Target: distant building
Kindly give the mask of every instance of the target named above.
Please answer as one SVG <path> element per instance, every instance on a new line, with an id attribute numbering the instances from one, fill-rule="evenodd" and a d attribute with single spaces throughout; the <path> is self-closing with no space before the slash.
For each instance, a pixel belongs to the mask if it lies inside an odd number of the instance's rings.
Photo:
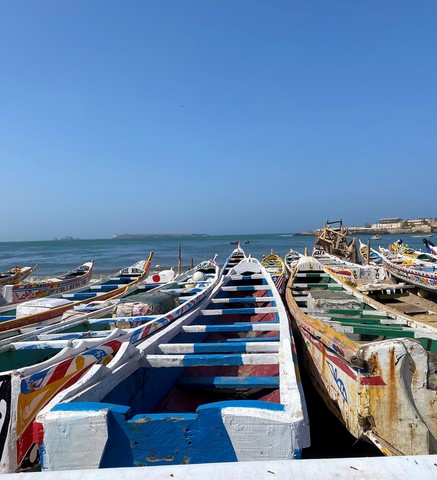
<path id="1" fill-rule="evenodd" d="M 383 218 L 379 220 L 379 224 L 391 224 L 403 222 L 401 218 Z"/>
<path id="2" fill-rule="evenodd" d="M 425 232 L 430 231 L 433 225 L 433 219 L 427 218 L 413 219 L 403 220 L 400 218 L 381 218 L 377 224 L 372 224 L 372 229 L 377 230 L 381 230 L 385 231 L 390 230 L 405 229 L 413 231 L 418 231 Z"/>
<path id="3" fill-rule="evenodd" d="M 384 230 L 397 229 L 401 228 L 403 221 L 401 218 L 383 218 L 379 220 L 379 223 L 373 224 L 372 224 L 371 228 L 377 230 Z"/>
<path id="4" fill-rule="evenodd" d="M 405 222 L 410 226 L 414 228 L 426 225 L 427 226 L 431 224 L 432 220 L 433 219 L 429 219 L 424 218 L 420 219 L 416 219 L 406 220 Z"/>

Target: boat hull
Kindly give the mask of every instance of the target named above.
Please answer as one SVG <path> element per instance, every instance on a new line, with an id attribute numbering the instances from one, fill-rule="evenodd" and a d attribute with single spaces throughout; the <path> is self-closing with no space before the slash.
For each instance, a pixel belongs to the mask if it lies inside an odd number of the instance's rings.
<path id="1" fill-rule="evenodd" d="M 51 470 L 121 466 L 157 465 L 300 458 L 302 449 L 309 445 L 308 423 L 293 342 L 285 309 L 270 276 L 252 259 L 242 262 L 225 275 L 211 294 L 197 308 L 137 346 L 131 358 L 125 360 L 121 352 L 106 369 L 97 367 L 77 384 L 56 398 L 37 417 L 42 435 L 43 469 Z M 75 441 L 84 436 L 85 430 L 91 433 L 86 443 Z M 61 424 L 69 431 L 67 436 L 59 436 Z"/>
<path id="2" fill-rule="evenodd" d="M 1 472 L 25 471 L 33 469 L 39 465 L 39 455 L 37 442 L 34 437 L 33 426 L 34 419 L 41 409 L 63 390 L 73 385 L 95 365 L 106 366 L 124 346 L 130 351 L 135 350 L 133 346 L 166 326 L 199 302 L 213 289 L 218 280 L 218 267 L 212 262 L 203 262 L 198 268 L 205 266 L 203 280 L 193 286 L 194 295 L 190 295 L 165 314 L 145 318 L 137 317 L 119 319 L 111 317 L 110 322 L 122 321 L 128 325 L 132 320 L 139 323 L 138 328 L 116 329 L 108 329 L 106 337 L 100 338 L 87 337 L 90 331 L 85 328 L 83 334 L 57 334 L 54 327 L 46 338 L 36 332 L 33 339 L 28 337 L 26 341 L 13 343 L 0 348 L 0 361 L 6 362 L 9 356 L 21 353 L 17 362 L 31 366 L 21 368 L 10 361 L 9 370 L 2 373 L 0 387 L 0 405 L 7 405 L 0 439 L 1 465 Z M 58 325 L 58 331 L 63 331 L 65 325 Z M 71 326 L 71 318 L 65 321 Z M 78 321 L 75 317 L 73 321 L 77 325 Z M 63 348 L 63 344 L 72 346 Z M 193 282 L 186 278 L 186 282 Z M 181 288 L 185 292 L 190 290 Z"/>
<path id="3" fill-rule="evenodd" d="M 437 329 L 425 327 L 415 331 L 407 321 L 390 313 L 384 314 L 382 305 L 349 290 L 343 291 L 341 284 L 329 283 L 329 272 L 319 264 L 320 282 L 316 282 L 317 272 L 309 272 L 310 268 L 301 268 L 298 272 L 308 272 L 308 276 L 289 280 L 286 294 L 287 304 L 295 320 L 295 329 L 299 334 L 302 345 L 303 360 L 316 388 L 329 408 L 345 425 L 352 435 L 372 441 L 385 455 L 415 455 L 437 453 L 437 393 L 432 366 L 432 358 L 437 351 Z M 371 305 L 379 305 L 378 310 L 371 310 Z M 331 292 L 322 291 L 330 286 Z M 308 282 L 312 279 L 315 284 L 297 282 Z"/>

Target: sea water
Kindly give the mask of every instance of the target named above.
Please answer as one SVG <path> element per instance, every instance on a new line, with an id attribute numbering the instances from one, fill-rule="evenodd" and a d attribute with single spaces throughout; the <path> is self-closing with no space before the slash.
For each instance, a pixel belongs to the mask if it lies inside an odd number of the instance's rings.
<path id="1" fill-rule="evenodd" d="M 179 247 L 181 252 L 181 263 L 184 268 L 217 256 L 217 263 L 222 264 L 236 246 L 239 240 L 244 251 L 261 260 L 263 256 L 273 251 L 284 257 L 287 252 L 292 248 L 303 254 L 306 248 L 310 254 L 314 246 L 314 237 L 283 233 L 281 234 L 261 234 L 206 236 L 162 236 L 124 239 L 118 238 L 91 240 L 59 240 L 24 242 L 0 242 L 0 272 L 15 266 L 31 266 L 39 262 L 39 267 L 35 274 L 35 278 L 59 275 L 87 261 L 94 260 L 94 276 L 102 276 L 109 275 L 142 259 L 148 258 L 150 251 L 154 252 L 151 269 L 152 271 L 158 264 L 161 269 L 173 267 L 177 271 Z M 416 249 L 423 249 L 422 236 L 401 235 L 403 242 Z M 381 240 L 370 240 L 373 248 L 391 243 L 397 240 L 399 236 L 383 235 Z M 363 236 L 359 238 L 366 244 L 370 236 Z"/>

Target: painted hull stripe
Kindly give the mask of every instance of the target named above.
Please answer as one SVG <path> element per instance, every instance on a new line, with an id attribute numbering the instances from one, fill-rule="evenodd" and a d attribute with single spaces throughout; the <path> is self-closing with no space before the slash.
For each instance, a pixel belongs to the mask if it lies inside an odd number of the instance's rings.
<path id="1" fill-rule="evenodd" d="M 264 323 L 260 323 L 240 322 L 242 323 L 223 325 L 204 325 L 184 326 L 182 331 L 186 332 L 236 332 L 265 331 L 279 331 L 280 326 L 278 322 Z"/>
<path id="2" fill-rule="evenodd" d="M 254 365 L 268 365 L 277 364 L 279 360 L 278 354 L 231 354 L 191 355 L 147 355 L 142 364 L 147 367 L 179 367 L 202 366 L 211 366 Z"/>
<path id="3" fill-rule="evenodd" d="M 341 360 L 336 354 L 331 354 L 329 349 L 324 347 L 319 340 L 315 340 L 314 337 L 304 330 L 303 332 L 308 341 L 313 344 L 313 346 L 323 354 L 335 365 L 343 371 L 348 376 L 355 381 L 359 381 L 360 385 L 380 385 L 382 386 L 387 384 L 384 381 L 381 376 L 372 376 L 368 377 L 366 376 L 358 375 L 347 365 L 345 361 Z"/>
<path id="4" fill-rule="evenodd" d="M 212 353 L 216 352 L 239 353 L 275 352 L 278 352 L 279 348 L 279 342 L 271 342 L 265 341 L 256 343 L 234 342 L 209 343 L 199 343 L 167 344 L 163 344 L 159 346 L 160 351 L 164 353 Z"/>
<path id="5" fill-rule="evenodd" d="M 201 311 L 202 315 L 240 315 L 238 314 L 245 315 L 259 314 L 270 313 L 276 313 L 279 309 L 276 307 L 262 307 L 258 308 L 239 308 L 219 309 L 203 310 Z"/>

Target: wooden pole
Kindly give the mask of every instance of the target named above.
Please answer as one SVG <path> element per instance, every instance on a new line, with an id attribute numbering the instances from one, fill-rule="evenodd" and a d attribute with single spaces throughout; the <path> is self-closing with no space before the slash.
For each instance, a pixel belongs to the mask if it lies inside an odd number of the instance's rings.
<path id="1" fill-rule="evenodd" d="M 190 269 L 194 268 L 194 262 L 193 258 L 191 258 L 190 267 Z"/>
<path id="2" fill-rule="evenodd" d="M 367 266 L 369 264 L 370 256 L 370 239 L 368 239 L 367 244 L 367 255 L 366 262 Z"/>
<path id="3" fill-rule="evenodd" d="M 181 274 L 182 261 L 181 258 L 181 243 L 179 243 L 178 252 L 178 274 Z"/>

